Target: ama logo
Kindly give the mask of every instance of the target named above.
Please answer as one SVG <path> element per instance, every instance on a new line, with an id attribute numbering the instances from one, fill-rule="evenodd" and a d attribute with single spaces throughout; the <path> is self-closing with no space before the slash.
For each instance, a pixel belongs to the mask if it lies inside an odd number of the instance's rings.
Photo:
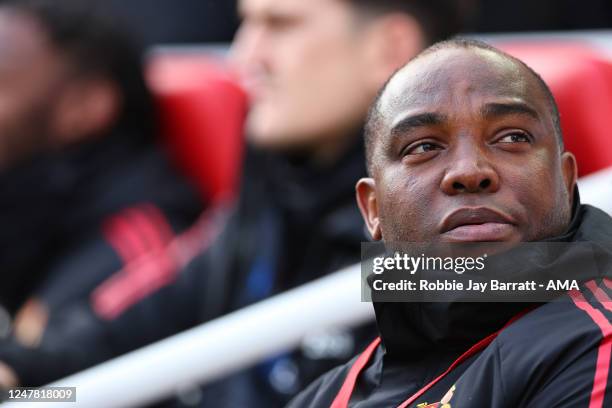
<path id="1" fill-rule="evenodd" d="M 579 286 L 576 280 L 550 280 L 547 285 L 546 288 L 547 291 L 560 291 L 579 290 Z"/>

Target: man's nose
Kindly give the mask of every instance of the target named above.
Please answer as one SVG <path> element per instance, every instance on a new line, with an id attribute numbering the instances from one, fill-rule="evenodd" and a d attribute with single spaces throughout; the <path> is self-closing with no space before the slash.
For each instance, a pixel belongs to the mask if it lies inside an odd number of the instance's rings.
<path id="1" fill-rule="evenodd" d="M 464 193 L 491 193 L 496 192 L 499 188 L 500 180 L 498 174 L 487 159 L 483 153 L 474 149 L 468 153 L 466 152 L 459 157 L 451 159 L 445 175 L 442 180 L 441 184 L 441 188 L 447 195 L 454 195 Z"/>
<path id="2" fill-rule="evenodd" d="M 261 26 L 255 24 L 244 22 L 240 27 L 231 46 L 229 55 L 231 61 L 239 70 L 244 71 L 254 68 L 252 66 L 261 64 L 263 51 L 266 49 L 264 35 L 265 33 Z"/>

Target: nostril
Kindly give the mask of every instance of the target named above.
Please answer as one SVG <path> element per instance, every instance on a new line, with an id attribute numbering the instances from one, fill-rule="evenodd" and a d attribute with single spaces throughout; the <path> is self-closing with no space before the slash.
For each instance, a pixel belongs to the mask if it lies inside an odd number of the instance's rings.
<path id="1" fill-rule="evenodd" d="M 458 190 L 463 190 L 465 188 L 462 184 L 458 182 L 454 182 L 452 186 L 453 186 L 453 189 Z"/>
<path id="2" fill-rule="evenodd" d="M 480 184 L 480 188 L 483 189 L 487 189 L 491 184 L 491 183 L 490 179 L 484 179 Z"/>

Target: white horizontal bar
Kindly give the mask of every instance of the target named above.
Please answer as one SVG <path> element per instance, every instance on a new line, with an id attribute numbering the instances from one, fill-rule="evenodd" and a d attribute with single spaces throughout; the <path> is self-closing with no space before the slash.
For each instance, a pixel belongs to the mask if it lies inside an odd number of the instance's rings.
<path id="1" fill-rule="evenodd" d="M 612 215 L 612 167 L 610 167 L 579 179 L 578 183 L 582 202 L 586 204 L 591 204 L 603 210 Z"/>

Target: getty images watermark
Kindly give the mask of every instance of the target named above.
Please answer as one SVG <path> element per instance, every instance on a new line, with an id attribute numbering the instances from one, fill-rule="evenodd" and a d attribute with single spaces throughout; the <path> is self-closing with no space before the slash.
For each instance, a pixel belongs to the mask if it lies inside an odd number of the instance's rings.
<path id="1" fill-rule="evenodd" d="M 610 276 L 612 266 L 598 245 L 591 243 L 523 243 L 513 246 L 497 243 L 441 244 L 405 243 L 362 243 L 362 300 L 388 302 L 446 302 L 450 301 L 479 302 L 536 302 L 549 301 L 568 291 L 579 289 L 581 284 L 589 280 Z"/>

